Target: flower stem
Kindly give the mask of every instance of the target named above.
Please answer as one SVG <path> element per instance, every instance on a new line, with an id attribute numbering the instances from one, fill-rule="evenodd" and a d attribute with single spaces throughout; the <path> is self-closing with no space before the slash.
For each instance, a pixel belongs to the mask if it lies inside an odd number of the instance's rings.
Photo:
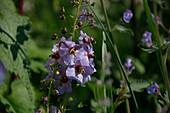
<path id="1" fill-rule="evenodd" d="M 67 96 L 67 93 L 65 93 L 64 101 L 63 108 L 63 113 L 65 113 L 66 109 Z"/>
<path id="2" fill-rule="evenodd" d="M 52 80 L 54 75 L 56 71 L 54 70 L 56 70 L 56 66 L 54 66 L 53 72 L 51 76 L 50 85 L 48 95 L 47 99 L 48 97 L 47 106 L 47 113 L 49 113 L 49 106 L 50 98 L 52 87 L 53 80 L 52 82 Z"/>
<path id="3" fill-rule="evenodd" d="M 73 31 L 72 38 L 74 39 L 76 28 L 76 23 L 78 19 L 78 16 L 80 8 L 82 1 L 83 0 L 80 0 L 79 3 L 78 7 L 77 8 L 76 15 L 73 27 Z"/>
<path id="4" fill-rule="evenodd" d="M 106 35 L 106 37 L 107 37 L 112 49 L 113 49 L 113 51 L 116 57 L 116 59 L 122 71 L 123 75 L 125 79 L 129 89 L 133 99 L 134 99 L 135 105 L 138 110 L 138 105 L 134 94 L 130 85 L 130 83 L 127 77 L 126 73 L 124 69 L 121 61 L 120 58 L 117 53 L 113 43 L 109 35 L 106 30 L 106 29 L 102 23 L 99 19 L 96 14 L 92 8 L 90 4 L 89 5 L 90 9 L 91 9 L 98 21 L 104 31 Z"/>
<path id="5" fill-rule="evenodd" d="M 159 94 L 162 99 L 168 104 L 170 105 L 170 103 L 160 94 Z"/>

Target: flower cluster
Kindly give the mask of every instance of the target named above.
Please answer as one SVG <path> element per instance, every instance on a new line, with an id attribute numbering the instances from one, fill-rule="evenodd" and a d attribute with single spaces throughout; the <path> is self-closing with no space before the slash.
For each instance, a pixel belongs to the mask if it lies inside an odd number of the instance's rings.
<path id="1" fill-rule="evenodd" d="M 131 62 L 133 61 L 129 58 L 127 58 L 125 63 L 124 64 L 124 68 L 126 71 L 127 75 L 131 74 L 131 73 L 135 68 L 136 67 L 132 66 Z"/>
<path id="2" fill-rule="evenodd" d="M 157 83 L 153 82 L 151 82 L 152 86 L 148 86 L 147 89 L 148 94 L 154 94 L 156 92 L 158 94 L 160 94 L 160 88 Z"/>
<path id="3" fill-rule="evenodd" d="M 127 23 L 129 23 L 131 19 L 133 16 L 133 15 L 132 11 L 127 9 L 123 14 L 123 18 L 122 16 L 124 22 Z"/>
<path id="4" fill-rule="evenodd" d="M 86 9 L 82 9 L 82 13 L 79 17 L 79 20 L 87 20 L 89 22 L 93 22 L 94 21 L 93 16 L 94 18 L 94 14 L 89 12 L 88 13 Z"/>
<path id="5" fill-rule="evenodd" d="M 95 41 L 86 34 L 81 31 L 81 35 L 78 40 L 79 44 L 76 44 L 76 43 L 72 41 L 72 37 L 66 40 L 65 36 L 61 38 L 59 42 L 55 43 L 53 49 L 52 48 L 53 53 L 54 54 L 50 55 L 51 59 L 49 59 L 45 65 L 45 68 L 49 70 L 49 73 L 47 77 L 46 78 L 47 81 L 51 80 L 51 75 L 55 81 L 54 80 L 54 85 L 58 91 L 60 95 L 66 92 L 71 92 L 72 90 L 71 84 L 72 80 L 75 80 L 81 84 L 82 87 L 86 81 L 90 81 L 91 79 L 90 75 L 97 71 L 96 70 L 94 67 L 94 65 L 93 58 L 95 57 L 93 53 L 94 53 L 92 43 L 95 43 Z"/>

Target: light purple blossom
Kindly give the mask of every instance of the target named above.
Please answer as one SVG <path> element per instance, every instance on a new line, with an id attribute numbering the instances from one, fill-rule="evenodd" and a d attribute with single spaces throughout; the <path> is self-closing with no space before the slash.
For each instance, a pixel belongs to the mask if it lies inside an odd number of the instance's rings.
<path id="1" fill-rule="evenodd" d="M 63 58 L 65 64 L 68 65 L 74 65 L 75 56 L 77 52 L 77 50 L 75 46 L 76 46 L 75 42 L 69 41 L 65 41 L 65 42 L 63 45 L 62 43 L 59 51 L 60 56 Z"/>
<path id="2" fill-rule="evenodd" d="M 89 65 L 89 64 L 87 65 L 86 61 L 80 60 L 78 60 L 75 64 L 74 66 L 69 66 L 66 71 L 66 76 L 71 79 L 73 79 L 80 83 L 81 83 L 82 87 L 86 81 L 91 80 L 91 77 L 89 75 L 93 74 L 95 72 L 94 68 Z"/>
<path id="3" fill-rule="evenodd" d="M 65 43 L 66 39 L 65 37 L 62 37 L 59 42 L 55 43 L 52 50 L 55 54 L 59 49 L 62 43 Z M 71 36 L 68 40 L 67 38 L 67 41 L 72 41 L 72 37 Z"/>
<path id="4" fill-rule="evenodd" d="M 125 63 L 124 64 L 124 68 L 126 71 L 127 75 L 131 74 L 131 73 L 135 68 L 136 67 L 132 66 L 131 62 L 133 61 L 129 58 L 127 58 Z"/>
<path id="5" fill-rule="evenodd" d="M 132 17 L 133 17 L 133 13 L 131 12 L 132 11 L 127 9 L 123 14 L 123 20 L 124 22 L 129 23 Z"/>
<path id="6" fill-rule="evenodd" d="M 160 89 L 157 83 L 153 82 L 151 82 L 152 86 L 148 86 L 147 89 L 148 94 L 154 94 L 156 92 L 158 94 L 160 94 Z"/>

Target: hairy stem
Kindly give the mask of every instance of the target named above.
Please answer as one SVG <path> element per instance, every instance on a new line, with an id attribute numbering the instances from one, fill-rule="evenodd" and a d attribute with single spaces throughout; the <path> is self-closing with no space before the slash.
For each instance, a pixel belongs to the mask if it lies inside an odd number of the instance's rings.
<path id="1" fill-rule="evenodd" d="M 72 38 L 74 38 L 76 29 L 76 25 L 78 18 L 78 16 L 80 8 L 82 1 L 83 0 L 80 0 L 79 3 L 78 7 L 77 8 L 76 15 L 73 27 L 73 31 Z"/>
<path id="2" fill-rule="evenodd" d="M 106 10 L 104 3 L 104 0 L 100 0 L 101 4 L 104 14 L 105 19 L 107 24 L 106 23 L 108 30 L 109 34 L 113 43 L 114 43 L 114 48 L 117 56 L 120 57 L 118 52 L 116 44 L 114 42 L 113 36 L 111 32 L 112 32 L 111 25 L 110 25 Z M 117 61 L 118 65 L 120 71 L 121 77 L 123 80 L 123 85 L 126 89 L 126 82 L 124 77 L 123 74 L 121 67 Z M 130 107 L 128 99 L 126 99 L 126 103 L 127 113 L 130 113 Z"/>
<path id="3" fill-rule="evenodd" d="M 113 49 L 113 51 L 116 57 L 116 59 L 121 68 L 122 71 L 127 84 L 133 99 L 134 99 L 135 105 L 138 110 L 138 105 L 134 94 L 130 85 L 130 83 L 127 77 L 126 73 L 124 69 L 121 61 L 120 58 L 116 52 L 114 45 L 108 33 L 107 33 L 106 29 L 102 23 L 99 19 L 96 14 L 92 8 L 90 4 L 89 5 L 90 9 L 91 9 L 98 21 L 104 31 L 106 35 L 106 37 L 107 37 L 112 49 Z"/>
<path id="4" fill-rule="evenodd" d="M 167 68 L 166 63 L 165 61 L 164 63 L 165 58 L 164 60 L 165 57 L 163 55 L 163 50 L 160 48 L 163 46 L 162 42 L 160 38 L 158 26 L 157 19 L 157 4 L 155 0 L 154 0 L 153 4 L 155 19 L 154 17 L 155 25 L 156 35 L 158 42 L 158 43 L 160 50 L 161 51 L 157 52 L 157 57 L 159 57 L 158 60 L 160 67 L 161 73 L 163 77 L 165 84 L 166 87 L 168 91 L 168 96 L 170 100 L 170 85 L 169 81 Z"/>

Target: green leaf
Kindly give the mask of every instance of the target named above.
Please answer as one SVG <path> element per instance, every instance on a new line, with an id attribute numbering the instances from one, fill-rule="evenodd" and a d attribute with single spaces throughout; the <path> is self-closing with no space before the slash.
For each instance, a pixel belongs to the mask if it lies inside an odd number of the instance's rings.
<path id="1" fill-rule="evenodd" d="M 141 43 L 137 45 L 139 46 L 138 47 L 142 49 L 142 50 L 146 52 L 151 53 L 157 51 L 155 49 L 146 47 L 145 44 Z"/>
<path id="2" fill-rule="evenodd" d="M 34 42 L 36 41 L 31 40 L 30 41 L 29 46 L 30 44 L 29 52 L 29 56 L 31 64 L 30 68 L 32 68 L 30 69 L 37 73 L 39 73 L 43 71 L 44 73 L 45 69 L 47 71 L 44 67 L 44 66 L 46 62 L 49 57 L 47 56 L 51 54 L 50 48 L 42 48 L 38 47 L 36 43 Z"/>
<path id="3" fill-rule="evenodd" d="M 132 30 L 123 26 L 119 25 L 116 25 L 113 29 L 113 30 L 118 31 L 121 33 L 126 33 L 133 36 L 134 34 Z"/>
<path id="4" fill-rule="evenodd" d="M 29 30 L 29 18 L 22 16 L 20 16 L 17 12 L 14 4 L 12 0 L 0 0 L 0 59 L 3 64 L 7 70 L 14 74 L 19 75 L 20 78 L 27 89 L 29 89 L 25 92 L 28 93 L 31 101 L 32 101 L 32 104 L 34 104 L 34 98 L 33 91 L 29 78 L 28 70 L 29 66 L 29 61 L 27 57 L 28 53 L 28 48 L 29 38 L 28 34 Z M 15 95 L 18 96 L 20 95 Z"/>
<path id="5" fill-rule="evenodd" d="M 105 62 L 106 58 L 105 57 L 107 52 L 106 39 L 105 33 L 103 31 L 103 36 L 102 49 L 102 65 L 105 66 L 106 64 L 106 60 Z"/>
<path id="6" fill-rule="evenodd" d="M 168 9 L 168 6 L 166 0 L 157 0 L 157 1 L 161 8 L 166 9 Z"/>
<path id="7" fill-rule="evenodd" d="M 170 102 L 168 95 L 168 94 L 167 90 L 166 93 L 164 95 L 165 100 L 167 100 L 167 102 Z"/>
<path id="8" fill-rule="evenodd" d="M 150 85 L 149 84 L 147 81 L 141 80 L 132 80 L 134 81 L 130 82 L 131 84 L 131 88 L 132 86 L 133 91 L 137 92 L 141 92 Z"/>
<path id="9" fill-rule="evenodd" d="M 33 113 L 34 111 L 34 105 L 33 105 L 27 92 L 28 92 L 27 88 L 23 85 L 23 82 L 19 79 L 15 80 L 13 83 L 12 81 L 11 88 L 11 94 L 8 96 L 7 97 L 8 100 L 14 109 L 15 109 L 16 113 Z"/>
<path id="10" fill-rule="evenodd" d="M 0 96 L 0 111 L 6 113 L 16 113 L 15 109 L 13 107 L 10 103 L 10 101 L 9 103 L 7 99 L 4 99 L 6 98 L 1 95 Z"/>

